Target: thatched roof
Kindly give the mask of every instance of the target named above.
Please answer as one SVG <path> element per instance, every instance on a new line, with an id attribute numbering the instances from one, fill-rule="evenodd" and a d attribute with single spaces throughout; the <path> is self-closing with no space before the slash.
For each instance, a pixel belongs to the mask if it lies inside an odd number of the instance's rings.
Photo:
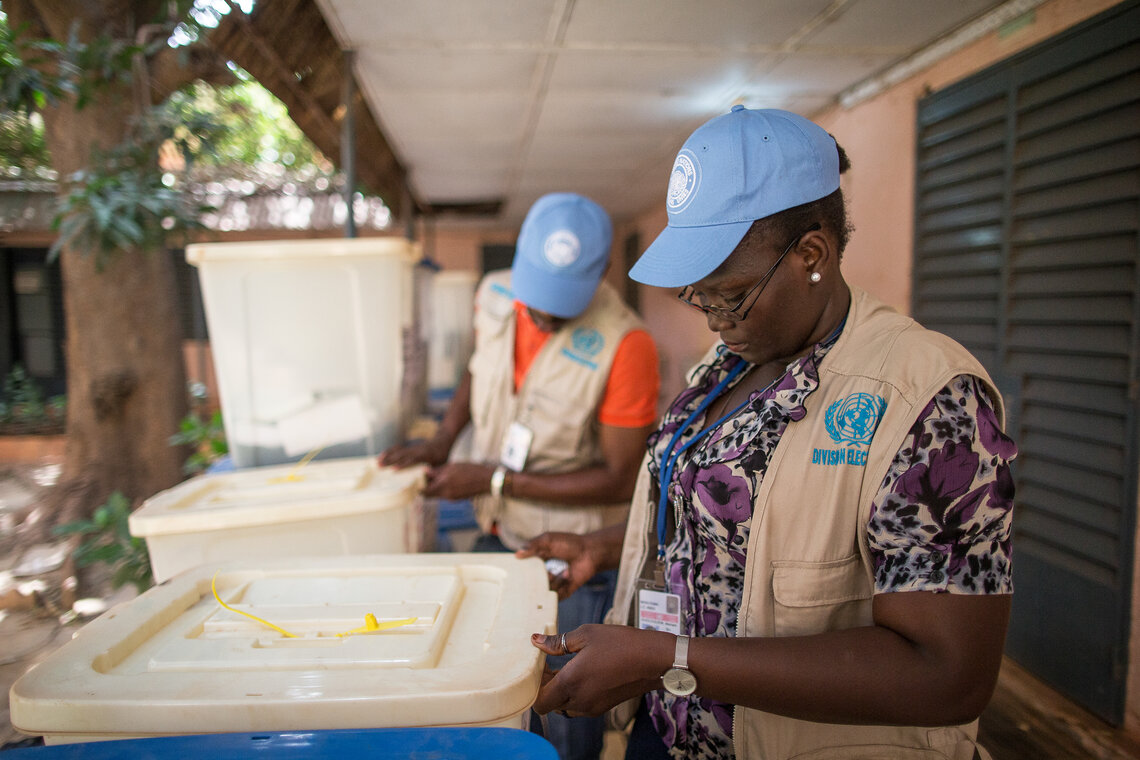
<path id="1" fill-rule="evenodd" d="M 210 35 L 210 43 L 223 55 L 247 71 L 286 105 L 292 119 L 330 160 L 340 163 L 345 59 L 317 6 L 312 0 L 276 0 L 257 4 L 249 17 L 235 8 Z M 409 199 L 414 213 L 429 212 L 411 193 L 406 184 L 407 174 L 357 89 L 355 100 L 356 170 L 358 181 L 381 198 L 397 219 L 407 218 Z"/>

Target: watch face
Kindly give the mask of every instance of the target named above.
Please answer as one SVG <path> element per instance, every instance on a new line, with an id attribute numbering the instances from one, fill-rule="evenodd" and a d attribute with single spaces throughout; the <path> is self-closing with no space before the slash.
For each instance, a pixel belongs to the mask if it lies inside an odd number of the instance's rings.
<path id="1" fill-rule="evenodd" d="M 697 682 L 695 677 L 690 671 L 677 668 L 670 668 L 663 676 L 663 684 L 665 689 L 672 694 L 680 696 L 685 696 L 693 693 L 697 687 Z"/>

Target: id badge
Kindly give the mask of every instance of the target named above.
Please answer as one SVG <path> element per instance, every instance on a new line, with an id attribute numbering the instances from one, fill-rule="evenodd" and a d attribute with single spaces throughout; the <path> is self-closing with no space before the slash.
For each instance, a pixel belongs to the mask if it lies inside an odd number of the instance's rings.
<path id="1" fill-rule="evenodd" d="M 534 435 L 533 431 L 518 422 L 513 422 L 509 428 L 501 449 L 500 462 L 509 469 L 516 472 L 521 472 L 524 467 Z"/>
<path id="2" fill-rule="evenodd" d="M 637 593 L 637 604 L 638 628 L 642 629 L 663 631 L 677 635 L 682 634 L 682 623 L 680 595 L 669 592 L 649 582 L 643 581 L 638 584 Z"/>

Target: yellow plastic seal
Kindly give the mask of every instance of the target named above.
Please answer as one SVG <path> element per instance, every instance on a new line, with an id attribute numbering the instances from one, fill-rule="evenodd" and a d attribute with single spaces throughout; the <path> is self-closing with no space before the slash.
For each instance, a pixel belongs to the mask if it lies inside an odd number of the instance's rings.
<path id="1" fill-rule="evenodd" d="M 338 638 L 354 635 L 377 633 L 412 624 L 416 622 L 419 618 L 413 617 L 388 621 L 378 622 L 374 614 L 368 613 L 365 617 L 365 624 L 358 628 L 335 634 Z M 216 588 L 216 575 L 221 571 L 216 571 L 211 580 L 211 587 L 215 600 L 225 609 L 251 619 L 280 633 L 287 638 L 303 638 L 267 620 L 235 608 L 225 603 L 220 597 Z"/>

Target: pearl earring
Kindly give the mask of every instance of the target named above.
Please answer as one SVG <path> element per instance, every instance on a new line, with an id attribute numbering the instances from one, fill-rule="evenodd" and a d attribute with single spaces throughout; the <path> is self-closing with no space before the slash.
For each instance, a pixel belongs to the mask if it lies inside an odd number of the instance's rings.
<path id="1" fill-rule="evenodd" d="M 809 278 L 810 282 L 814 284 L 818 283 L 822 280 L 822 275 L 818 272 L 812 272 Z"/>

